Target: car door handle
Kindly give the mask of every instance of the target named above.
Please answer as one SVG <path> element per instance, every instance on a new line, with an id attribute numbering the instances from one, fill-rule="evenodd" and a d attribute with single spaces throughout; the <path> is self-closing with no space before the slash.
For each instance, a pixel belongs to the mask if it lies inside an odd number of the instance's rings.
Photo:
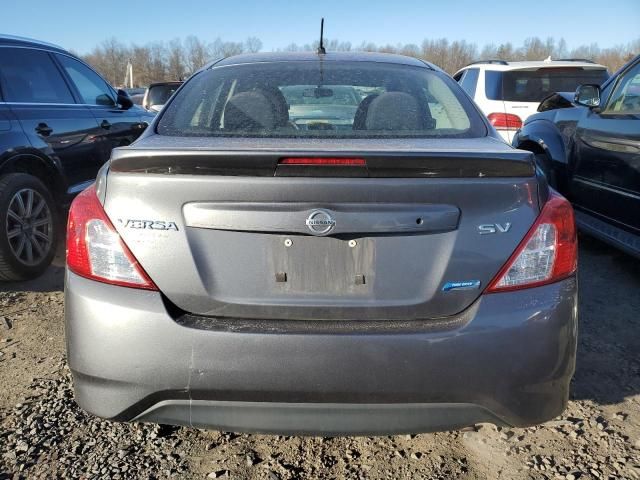
<path id="1" fill-rule="evenodd" d="M 47 125 L 47 124 L 42 122 L 37 125 L 35 129 L 36 133 L 43 136 L 49 136 L 53 131 L 54 130 Z"/>
<path id="2" fill-rule="evenodd" d="M 100 127 L 106 130 L 110 129 L 111 127 L 111 123 L 107 120 L 106 119 L 101 122 Z"/>

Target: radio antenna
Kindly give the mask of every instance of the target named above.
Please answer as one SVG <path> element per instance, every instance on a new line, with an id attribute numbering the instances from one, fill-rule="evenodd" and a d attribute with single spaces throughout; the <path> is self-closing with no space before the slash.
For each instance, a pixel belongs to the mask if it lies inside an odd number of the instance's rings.
<path id="1" fill-rule="evenodd" d="M 319 54 L 326 54 L 326 51 L 323 44 L 323 36 L 324 22 L 324 18 L 321 19 L 320 39 L 319 46 L 317 50 L 318 55 Z"/>

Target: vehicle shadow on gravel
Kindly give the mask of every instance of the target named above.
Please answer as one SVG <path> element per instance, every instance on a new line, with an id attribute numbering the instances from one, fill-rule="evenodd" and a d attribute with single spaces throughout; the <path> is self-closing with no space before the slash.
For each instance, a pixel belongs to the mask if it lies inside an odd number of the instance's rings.
<path id="1" fill-rule="evenodd" d="M 579 279 L 579 338 L 576 371 L 573 381 L 571 398 L 578 400 L 590 399 L 599 404 L 613 404 L 622 402 L 625 398 L 640 393 L 640 302 L 640 261 L 586 235 L 580 235 Z"/>

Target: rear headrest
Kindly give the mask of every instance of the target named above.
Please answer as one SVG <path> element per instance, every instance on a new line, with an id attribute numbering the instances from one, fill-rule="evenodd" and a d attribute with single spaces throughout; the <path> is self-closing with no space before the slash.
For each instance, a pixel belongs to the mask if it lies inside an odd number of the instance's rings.
<path id="1" fill-rule="evenodd" d="M 366 119 L 369 107 L 372 101 L 380 95 L 377 94 L 370 94 L 361 101 L 358 107 L 354 116 L 353 126 L 353 130 L 366 130 Z"/>
<path id="2" fill-rule="evenodd" d="M 230 99 L 225 107 L 224 116 L 224 126 L 225 130 L 273 130 L 276 125 L 276 117 L 273 103 L 262 93 L 258 91 L 250 91 L 236 94 Z"/>
<path id="3" fill-rule="evenodd" d="M 387 92 L 380 95 L 371 102 L 368 109 L 365 123 L 367 130 L 421 130 L 425 128 L 425 120 L 421 113 L 418 101 L 410 94 L 402 92 Z"/>
<path id="4" fill-rule="evenodd" d="M 283 94 L 277 87 L 271 86 L 260 86 L 255 91 L 262 93 L 271 101 L 274 107 L 274 110 L 276 122 L 276 126 L 283 127 L 287 125 L 289 121 L 289 106 Z"/>

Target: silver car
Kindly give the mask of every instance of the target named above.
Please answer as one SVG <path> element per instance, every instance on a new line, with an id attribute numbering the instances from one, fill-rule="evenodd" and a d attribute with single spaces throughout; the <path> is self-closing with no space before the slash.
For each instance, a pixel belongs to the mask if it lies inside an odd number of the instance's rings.
<path id="1" fill-rule="evenodd" d="M 234 56 L 205 67 L 185 83 L 135 144 L 115 150 L 93 185 L 78 196 L 71 207 L 67 233 L 66 326 L 69 365 L 73 373 L 76 401 L 87 411 L 107 419 L 189 425 L 223 430 L 299 434 L 385 434 L 453 429 L 481 422 L 513 426 L 533 425 L 559 415 L 565 407 L 575 360 L 577 328 L 576 235 L 571 204 L 548 187 L 531 154 L 508 147 L 457 84 L 437 67 L 416 59 L 385 54 L 277 53 Z M 292 121 L 285 93 L 302 85 L 305 98 L 318 97 L 312 123 Z M 354 109 L 348 129 L 330 99 L 347 87 L 369 92 Z"/>

